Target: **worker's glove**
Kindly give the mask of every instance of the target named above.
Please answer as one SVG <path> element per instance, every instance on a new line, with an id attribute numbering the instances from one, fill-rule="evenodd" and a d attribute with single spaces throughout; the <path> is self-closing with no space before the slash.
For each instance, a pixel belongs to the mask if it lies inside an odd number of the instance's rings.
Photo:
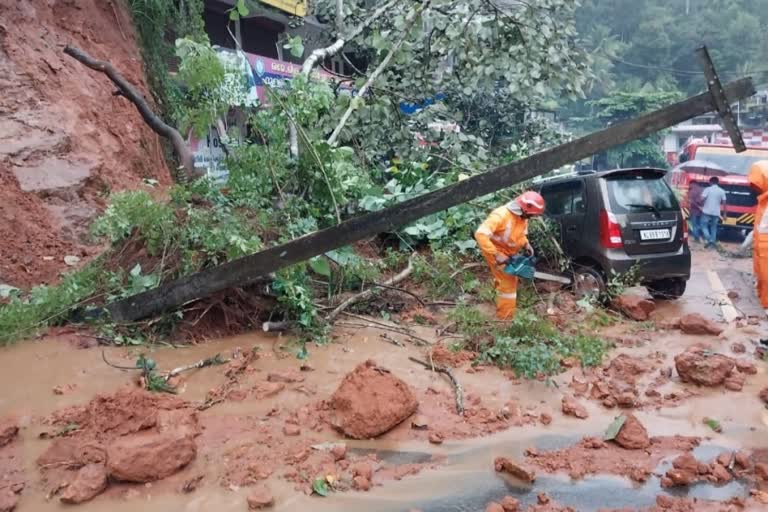
<path id="1" fill-rule="evenodd" d="M 529 242 L 527 245 L 526 243 L 525 250 L 526 252 L 529 257 L 533 257 L 535 253 L 534 249 L 533 248 Z"/>

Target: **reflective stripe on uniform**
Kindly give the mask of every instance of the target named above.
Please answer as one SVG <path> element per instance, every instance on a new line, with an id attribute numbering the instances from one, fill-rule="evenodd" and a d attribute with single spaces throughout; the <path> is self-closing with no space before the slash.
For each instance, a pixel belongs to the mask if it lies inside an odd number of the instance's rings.
<path id="1" fill-rule="evenodd" d="M 515 292 L 511 293 L 500 293 L 498 294 L 498 298 L 505 299 L 516 299 L 517 297 L 517 293 Z"/>
<path id="2" fill-rule="evenodd" d="M 510 239 L 512 230 L 512 222 L 508 220 L 504 233 L 504 243 L 509 244 Z"/>
<path id="3" fill-rule="evenodd" d="M 493 236 L 493 234 L 491 230 L 485 226 L 480 226 L 476 231 L 477 234 L 485 235 L 491 237 L 489 236 Z"/>

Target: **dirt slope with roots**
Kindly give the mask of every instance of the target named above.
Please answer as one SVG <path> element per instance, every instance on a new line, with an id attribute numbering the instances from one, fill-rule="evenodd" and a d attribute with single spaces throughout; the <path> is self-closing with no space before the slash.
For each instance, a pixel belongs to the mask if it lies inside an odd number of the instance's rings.
<path id="1" fill-rule="evenodd" d="M 91 219 L 103 208 L 109 192 L 140 187 L 144 178 L 153 178 L 164 184 L 170 183 L 170 175 L 163 161 L 159 139 L 143 122 L 133 106 L 124 98 L 113 95 L 114 88 L 105 76 L 87 69 L 61 52 L 67 44 L 75 45 L 100 59 L 109 60 L 148 97 L 140 53 L 137 46 L 129 12 L 120 0 L 0 0 L 0 108 L 0 283 L 23 287 L 55 281 L 65 266 L 64 255 L 86 257 L 94 252 L 85 236 Z"/>

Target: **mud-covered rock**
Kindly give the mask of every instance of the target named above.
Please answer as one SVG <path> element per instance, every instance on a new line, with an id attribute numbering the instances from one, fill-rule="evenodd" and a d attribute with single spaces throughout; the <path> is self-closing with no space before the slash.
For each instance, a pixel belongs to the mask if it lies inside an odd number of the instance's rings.
<path id="1" fill-rule="evenodd" d="M 353 488 L 360 491 L 369 491 L 371 487 L 371 481 L 363 476 L 358 475 L 353 478 Z"/>
<path id="2" fill-rule="evenodd" d="M 501 500 L 500 504 L 504 511 L 505 512 L 518 512 L 520 508 L 520 501 L 510 496 L 506 496 Z"/>
<path id="3" fill-rule="evenodd" d="M 146 432 L 118 438 L 107 447 L 107 467 L 109 475 L 116 480 L 131 482 L 149 482 L 165 478 L 175 473 L 192 461 L 196 455 L 196 445 L 194 439 L 181 433 L 171 432 L 166 433 Z"/>
<path id="4" fill-rule="evenodd" d="M 724 384 L 725 388 L 732 391 L 740 391 L 742 390 L 746 380 L 745 374 L 733 373 L 725 379 Z"/>
<path id="5" fill-rule="evenodd" d="M 746 352 L 746 348 L 744 344 L 740 342 L 735 342 L 733 343 L 732 343 L 730 348 L 733 353 L 741 354 Z"/>
<path id="6" fill-rule="evenodd" d="M 644 449 L 650 446 L 650 439 L 646 429 L 642 423 L 632 414 L 627 414 L 625 421 L 622 427 L 619 431 L 614 440 L 617 444 L 626 449 L 636 450 L 637 449 Z"/>
<path id="7" fill-rule="evenodd" d="M 754 468 L 755 476 L 759 479 L 763 481 L 768 481 L 768 463 L 755 463 Z"/>
<path id="8" fill-rule="evenodd" d="M 14 440 L 19 430 L 18 425 L 15 420 L 8 418 L 0 419 L 0 448 L 8 444 Z"/>
<path id="9" fill-rule="evenodd" d="M 60 502 L 71 504 L 77 504 L 89 501 L 101 493 L 107 488 L 108 478 L 106 467 L 102 464 L 89 464 L 79 469 L 73 481 L 70 482 L 63 492 L 60 498 Z"/>
<path id="10" fill-rule="evenodd" d="M 444 439 L 443 435 L 437 432 L 431 432 L 429 435 L 428 439 L 431 444 L 439 445 L 443 443 Z"/>
<path id="11" fill-rule="evenodd" d="M 621 312 L 633 320 L 642 321 L 648 320 L 649 316 L 655 309 L 655 303 L 649 299 L 634 295 L 622 295 L 613 300 L 612 304 L 614 308 Z"/>
<path id="12" fill-rule="evenodd" d="M 589 415 L 585 407 L 576 401 L 573 397 L 565 396 L 562 400 L 562 410 L 563 414 L 575 417 L 581 419 L 586 419 Z"/>
<path id="13" fill-rule="evenodd" d="M 750 457 L 750 453 L 743 451 L 737 451 L 734 455 L 735 464 L 743 469 L 747 469 L 751 466 Z"/>
<path id="14" fill-rule="evenodd" d="M 685 334 L 698 335 L 719 335 L 725 330 L 721 326 L 697 313 L 691 313 L 680 318 L 679 325 L 680 330 Z"/>
<path id="15" fill-rule="evenodd" d="M 387 432 L 412 415 L 418 409 L 418 403 L 410 387 L 403 381 L 393 375 L 387 370 L 376 365 L 374 361 L 369 360 L 358 366 L 353 371 L 346 375 L 339 387 L 330 399 L 330 407 L 332 412 L 331 423 L 334 427 L 349 437 L 356 439 L 367 439 L 374 438 Z"/>
<path id="16" fill-rule="evenodd" d="M 491 502 L 486 506 L 485 511 L 486 512 L 505 512 L 504 509 L 500 503 L 495 502 Z"/>
<path id="17" fill-rule="evenodd" d="M 304 375 L 296 371 L 292 371 L 288 371 L 274 372 L 269 373 L 267 379 L 268 382 L 277 383 L 284 383 L 286 384 L 303 382 L 305 379 Z"/>
<path id="18" fill-rule="evenodd" d="M 749 375 L 753 375 L 757 373 L 757 369 L 754 363 L 748 360 L 740 359 L 736 359 L 736 367 L 739 372 Z"/>
<path id="19" fill-rule="evenodd" d="M 14 493 L 10 488 L 0 489 L 0 512 L 11 512 L 15 510 L 17 505 L 20 498 L 18 494 Z"/>
<path id="20" fill-rule="evenodd" d="M 267 486 L 262 484 L 253 488 L 247 498 L 247 503 L 250 510 L 256 510 L 272 506 L 274 503 L 274 498 L 270 490 Z"/>
<path id="21" fill-rule="evenodd" d="M 675 366 L 680 377 L 683 382 L 689 382 L 706 386 L 717 386 L 723 384 L 726 379 L 732 372 L 735 366 L 734 360 L 721 354 L 713 354 L 700 347 L 692 347 L 684 352 L 675 356 Z"/>
<path id="22" fill-rule="evenodd" d="M 728 471 L 726 467 L 719 463 L 711 464 L 710 472 L 712 477 L 715 482 L 721 484 L 729 482 L 733 479 L 733 475 Z"/>
<path id="23" fill-rule="evenodd" d="M 519 463 L 507 457 L 497 457 L 494 461 L 494 467 L 497 472 L 505 472 L 525 482 L 534 482 L 536 477 L 535 471 L 524 464 Z"/>

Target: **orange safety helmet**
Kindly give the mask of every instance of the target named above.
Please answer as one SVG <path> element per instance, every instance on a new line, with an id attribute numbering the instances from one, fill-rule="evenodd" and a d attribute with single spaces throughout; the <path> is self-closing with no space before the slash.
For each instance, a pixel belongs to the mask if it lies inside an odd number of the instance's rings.
<path id="1" fill-rule="evenodd" d="M 523 213 L 528 216 L 534 216 L 543 215 L 545 208 L 545 202 L 543 198 L 539 193 L 532 191 L 526 191 L 515 199 L 516 202 L 520 207 Z"/>

